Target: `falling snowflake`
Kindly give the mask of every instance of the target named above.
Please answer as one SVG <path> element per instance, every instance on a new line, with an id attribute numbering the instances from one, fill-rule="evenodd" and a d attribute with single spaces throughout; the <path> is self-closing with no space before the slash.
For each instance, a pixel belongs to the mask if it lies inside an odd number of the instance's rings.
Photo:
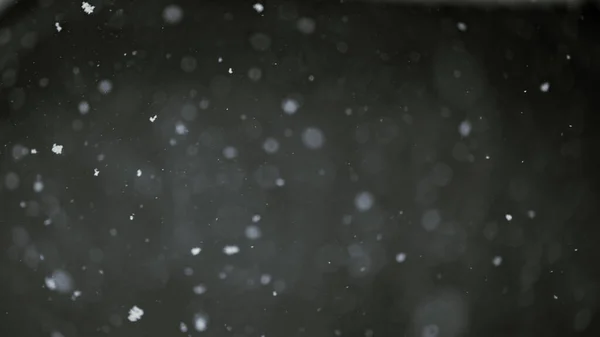
<path id="1" fill-rule="evenodd" d="M 205 331 L 208 327 L 208 318 L 206 315 L 200 314 L 196 314 L 194 320 L 194 326 L 196 330 L 200 332 Z"/>
<path id="2" fill-rule="evenodd" d="M 133 306 L 129 311 L 128 321 L 135 322 L 141 319 L 144 314 L 144 310 L 143 310 L 136 306 Z"/>
<path id="3" fill-rule="evenodd" d="M 467 30 L 467 25 L 463 22 L 458 22 L 457 25 L 458 30 L 464 32 Z"/>
<path id="4" fill-rule="evenodd" d="M 264 10 L 264 5 L 261 4 L 261 3 L 257 3 L 253 5 L 254 10 L 258 13 L 262 13 Z"/>
<path id="5" fill-rule="evenodd" d="M 507 214 L 506 213 L 505 218 L 507 221 L 511 221 L 513 218 L 511 214 Z"/>
<path id="6" fill-rule="evenodd" d="M 138 176 L 136 177 L 141 177 L 142 175 L 142 171 L 139 169 L 138 168 L 136 175 Z"/>
<path id="7" fill-rule="evenodd" d="M 545 82 L 540 85 L 540 90 L 543 92 L 548 92 L 550 88 L 550 86 L 549 82 Z"/>
<path id="8" fill-rule="evenodd" d="M 86 14 L 91 15 L 93 12 L 95 8 L 96 7 L 91 5 L 87 2 L 82 2 L 82 6 L 81 7 Z"/>
<path id="9" fill-rule="evenodd" d="M 223 252 L 227 255 L 233 255 L 239 253 L 240 251 L 239 247 L 234 245 L 228 245 L 223 248 Z"/>
<path id="10" fill-rule="evenodd" d="M 201 252 L 201 248 L 199 247 L 195 247 L 191 249 L 191 254 L 195 256 L 199 254 Z"/>
<path id="11" fill-rule="evenodd" d="M 57 32 L 61 32 L 62 28 L 59 22 L 55 22 L 55 25 Z"/>
<path id="12" fill-rule="evenodd" d="M 149 121 L 153 123 L 157 118 L 157 115 L 155 115 L 151 117 L 150 116 Z"/>
<path id="13" fill-rule="evenodd" d="M 100 172 L 96 167 L 94 170 L 94 176 L 98 176 Z"/>
<path id="14" fill-rule="evenodd" d="M 497 267 L 501 265 L 502 261 L 503 260 L 501 256 L 495 256 L 492 261 L 493 265 Z"/>
<path id="15" fill-rule="evenodd" d="M 406 259 L 406 254 L 404 253 L 398 253 L 396 256 L 396 261 L 399 263 L 401 263 L 405 261 Z"/>
<path id="16" fill-rule="evenodd" d="M 59 145 L 55 143 L 52 148 L 52 152 L 56 154 L 62 154 L 63 149 L 63 145 Z"/>

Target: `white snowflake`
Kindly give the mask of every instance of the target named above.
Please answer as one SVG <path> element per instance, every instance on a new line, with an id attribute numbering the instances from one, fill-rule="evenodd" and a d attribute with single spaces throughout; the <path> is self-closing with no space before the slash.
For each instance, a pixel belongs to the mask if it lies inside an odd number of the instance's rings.
<path id="1" fill-rule="evenodd" d="M 505 217 L 507 221 L 511 221 L 513 218 L 511 214 L 506 214 Z"/>
<path id="2" fill-rule="evenodd" d="M 142 175 L 142 171 L 139 169 L 138 168 L 136 175 L 138 176 L 136 177 L 141 177 Z"/>
<path id="3" fill-rule="evenodd" d="M 96 7 L 91 5 L 87 2 L 82 2 L 82 6 L 81 7 L 85 13 L 89 15 L 92 14 L 95 8 Z"/>
<path id="4" fill-rule="evenodd" d="M 501 265 L 502 261 L 503 260 L 501 256 L 495 256 L 492 261 L 493 265 L 497 267 Z"/>
<path id="5" fill-rule="evenodd" d="M 550 86 L 549 82 L 545 82 L 540 85 L 540 90 L 543 92 L 548 92 L 550 88 Z"/>
<path id="6" fill-rule="evenodd" d="M 467 29 L 467 25 L 463 22 L 458 22 L 457 25 L 458 30 L 463 31 L 461 32 L 465 32 Z"/>
<path id="7" fill-rule="evenodd" d="M 240 248 L 238 246 L 232 245 L 228 245 L 223 248 L 223 252 L 227 255 L 232 255 L 236 254 L 240 252 Z"/>
<path id="8" fill-rule="evenodd" d="M 151 117 L 150 116 L 149 121 L 153 123 L 157 118 L 157 115 L 155 115 Z"/>
<path id="9" fill-rule="evenodd" d="M 94 176 L 98 176 L 100 172 L 96 167 L 94 170 Z"/>
<path id="10" fill-rule="evenodd" d="M 255 3 L 253 6 L 254 10 L 258 13 L 262 13 L 264 10 L 264 5 L 263 5 L 260 3 Z"/>
<path id="11" fill-rule="evenodd" d="M 133 306 L 129 311 L 128 321 L 135 322 L 141 319 L 144 314 L 144 310 L 143 310 L 136 306 Z"/>
<path id="12" fill-rule="evenodd" d="M 55 22 L 55 25 L 57 32 L 61 32 L 62 28 L 59 22 Z"/>
<path id="13" fill-rule="evenodd" d="M 398 253 L 396 256 L 396 261 L 399 263 L 401 263 L 405 261 L 406 259 L 406 254 L 404 253 Z"/>
<path id="14" fill-rule="evenodd" d="M 201 252 L 201 248 L 199 247 L 195 247 L 191 249 L 191 254 L 195 256 L 199 254 Z"/>
<path id="15" fill-rule="evenodd" d="M 54 143 L 52 148 L 52 152 L 56 154 L 62 154 L 63 146 L 64 145 L 59 145 L 55 143 Z"/>

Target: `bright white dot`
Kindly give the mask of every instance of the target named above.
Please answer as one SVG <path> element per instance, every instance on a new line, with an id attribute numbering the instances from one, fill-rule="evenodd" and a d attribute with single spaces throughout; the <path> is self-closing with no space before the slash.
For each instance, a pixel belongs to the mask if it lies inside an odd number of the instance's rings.
<path id="1" fill-rule="evenodd" d="M 372 207 L 374 203 L 374 198 L 373 196 L 370 192 L 364 191 L 359 193 L 355 196 L 354 203 L 355 207 L 359 210 L 357 211 L 363 212 L 368 211 Z"/>
<path id="2" fill-rule="evenodd" d="M 62 28 L 59 22 L 55 22 L 55 27 L 57 31 L 57 32 L 61 32 Z"/>
<path id="3" fill-rule="evenodd" d="M 81 101 L 78 105 L 78 109 L 81 114 L 84 115 L 88 113 L 90 109 L 90 106 L 88 102 L 86 101 Z"/>
<path id="4" fill-rule="evenodd" d="M 559 296 L 555 295 L 552 297 L 556 300 L 559 298 L 557 297 Z"/>
<path id="5" fill-rule="evenodd" d="M 398 253 L 395 258 L 398 263 L 401 263 L 405 261 L 406 259 L 406 254 L 404 253 Z"/>
<path id="6" fill-rule="evenodd" d="M 257 214 L 256 214 L 252 216 L 252 222 L 255 223 L 259 222 L 261 219 L 261 215 Z"/>
<path id="7" fill-rule="evenodd" d="M 275 182 L 278 187 L 281 187 L 285 185 L 285 180 L 281 178 L 277 178 Z"/>
<path id="8" fill-rule="evenodd" d="M 550 88 L 550 86 L 549 82 L 545 82 L 540 85 L 540 90 L 543 92 L 548 92 Z"/>
<path id="9" fill-rule="evenodd" d="M 98 83 L 98 89 L 101 94 L 109 94 L 112 90 L 113 87 L 112 82 L 106 79 L 102 80 Z"/>
<path id="10" fill-rule="evenodd" d="M 100 172 L 96 167 L 94 170 L 94 176 L 98 176 Z"/>
<path id="11" fill-rule="evenodd" d="M 464 121 L 459 124 L 459 133 L 464 137 L 468 137 L 472 130 L 472 126 L 471 123 L 467 120 Z"/>
<path id="12" fill-rule="evenodd" d="M 229 68 L 228 71 L 229 74 L 232 74 L 233 73 L 233 69 L 231 68 Z"/>
<path id="13" fill-rule="evenodd" d="M 164 21 L 169 24 L 176 24 L 180 22 L 182 20 L 183 16 L 183 12 L 182 8 L 177 5 L 173 4 L 166 6 L 163 11 L 162 16 Z"/>
<path id="14" fill-rule="evenodd" d="M 135 322 L 141 319 L 144 314 L 144 310 L 143 310 L 136 306 L 133 306 L 129 311 L 128 320 L 132 322 Z"/>
<path id="15" fill-rule="evenodd" d="M 155 115 L 149 118 L 150 122 L 154 122 L 157 118 L 157 115 Z"/>
<path id="16" fill-rule="evenodd" d="M 265 151 L 266 152 L 270 154 L 273 154 L 277 152 L 279 148 L 279 143 L 276 139 L 272 138 L 267 138 L 263 144 L 263 148 Z"/>
<path id="17" fill-rule="evenodd" d="M 467 29 L 467 25 L 463 22 L 458 22 L 457 25 L 457 29 L 460 31 L 465 32 Z"/>
<path id="18" fill-rule="evenodd" d="M 37 149 L 31 149 L 30 153 L 31 151 L 31 154 L 37 154 Z"/>
<path id="19" fill-rule="evenodd" d="M 202 332 L 207 330 L 208 326 L 208 318 L 206 315 L 200 314 L 196 314 L 194 320 L 194 326 L 197 331 Z"/>
<path id="20" fill-rule="evenodd" d="M 199 247 L 195 247 L 191 249 L 191 254 L 195 256 L 199 254 L 201 252 L 201 248 Z"/>
<path id="21" fill-rule="evenodd" d="M 199 295 L 204 294 L 207 290 L 206 286 L 202 284 L 197 284 L 199 285 L 194 286 L 193 291 L 195 294 Z"/>
<path id="22" fill-rule="evenodd" d="M 131 221 L 134 220 L 134 215 L 136 215 L 132 213 L 129 217 L 129 218 Z"/>
<path id="23" fill-rule="evenodd" d="M 260 238 L 261 236 L 261 231 L 259 227 L 255 225 L 251 225 L 247 227 L 246 226 L 245 233 L 246 237 L 251 240 L 255 240 Z"/>
<path id="24" fill-rule="evenodd" d="M 264 10 L 264 6 L 260 3 L 255 3 L 253 6 L 254 10 L 258 13 L 262 13 Z"/>
<path id="25" fill-rule="evenodd" d="M 72 295 L 71 297 L 71 301 L 72 299 L 73 301 L 77 299 L 77 298 L 81 296 L 82 292 L 79 290 L 75 290 Z"/>
<path id="26" fill-rule="evenodd" d="M 95 8 L 96 7 L 91 5 L 87 2 L 82 2 L 82 6 L 81 7 L 85 13 L 89 15 L 92 14 Z"/>
<path id="27" fill-rule="evenodd" d="M 231 146 L 228 146 L 223 149 L 223 156 L 227 159 L 233 159 L 237 157 L 238 153 L 237 149 L 236 148 Z"/>
<path id="28" fill-rule="evenodd" d="M 497 267 L 501 265 L 502 261 L 503 260 L 501 256 L 495 256 L 492 261 L 493 265 Z"/>
<path id="29" fill-rule="evenodd" d="M 260 283 L 263 285 L 268 285 L 271 281 L 272 278 L 271 277 L 269 274 L 262 274 L 260 278 Z"/>
<path id="30" fill-rule="evenodd" d="M 325 138 L 322 131 L 315 127 L 307 127 L 302 133 L 301 137 L 304 145 L 310 149 L 318 149 L 322 147 L 325 141 Z"/>
<path id="31" fill-rule="evenodd" d="M 291 115 L 295 114 L 299 108 L 300 107 L 299 102 L 291 98 L 287 98 L 282 101 L 281 107 L 286 114 Z"/>
<path id="32" fill-rule="evenodd" d="M 52 151 L 53 153 L 58 154 L 62 154 L 63 149 L 63 145 L 53 144 Z"/>
<path id="33" fill-rule="evenodd" d="M 513 218 L 514 217 L 510 214 L 506 214 L 505 217 L 505 218 L 507 221 L 511 221 Z"/>
<path id="34" fill-rule="evenodd" d="M 184 322 L 180 322 L 179 328 L 182 333 L 186 333 L 188 331 L 188 327 L 187 326 Z"/>
<path id="35" fill-rule="evenodd" d="M 139 168 L 136 173 L 137 177 L 141 177 L 142 176 L 142 172 Z"/>
<path id="36" fill-rule="evenodd" d="M 533 210 L 528 210 L 527 213 L 528 217 L 531 219 L 535 218 L 536 214 L 537 213 Z"/>
<path id="37" fill-rule="evenodd" d="M 234 245 L 228 245 L 223 248 L 223 252 L 227 255 L 233 255 L 239 253 L 240 251 L 239 247 Z"/>

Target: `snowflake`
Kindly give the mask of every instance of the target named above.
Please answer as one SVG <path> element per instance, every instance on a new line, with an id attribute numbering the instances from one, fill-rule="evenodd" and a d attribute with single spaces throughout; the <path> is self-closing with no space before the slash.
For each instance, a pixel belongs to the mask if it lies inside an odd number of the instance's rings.
<path id="1" fill-rule="evenodd" d="M 92 14 L 95 8 L 96 7 L 91 5 L 87 2 L 82 2 L 82 6 L 81 7 L 85 13 L 89 15 Z"/>

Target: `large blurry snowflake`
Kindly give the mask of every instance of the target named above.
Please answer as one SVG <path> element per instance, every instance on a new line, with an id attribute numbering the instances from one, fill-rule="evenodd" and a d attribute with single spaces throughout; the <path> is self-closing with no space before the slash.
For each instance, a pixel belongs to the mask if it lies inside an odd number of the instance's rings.
<path id="1" fill-rule="evenodd" d="M 92 14 L 95 8 L 96 7 L 91 5 L 87 2 L 82 2 L 82 6 L 81 7 L 85 13 L 89 15 Z"/>

